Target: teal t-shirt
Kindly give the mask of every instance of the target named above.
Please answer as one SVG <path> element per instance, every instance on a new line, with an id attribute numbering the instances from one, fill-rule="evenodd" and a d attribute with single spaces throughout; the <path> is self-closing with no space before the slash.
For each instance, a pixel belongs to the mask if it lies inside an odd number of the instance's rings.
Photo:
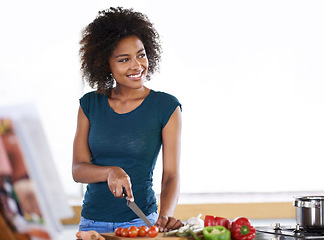
<path id="1" fill-rule="evenodd" d="M 91 154 L 91 163 L 101 166 L 120 166 L 130 176 L 135 202 L 143 212 L 147 215 L 157 210 L 155 194 L 152 188 L 153 172 L 162 142 L 162 130 L 177 107 L 181 105 L 175 97 L 167 93 L 150 90 L 149 94 L 139 106 L 131 112 L 123 114 L 118 114 L 109 106 L 107 96 L 94 92 L 90 92 L 84 95 L 80 100 L 80 105 L 84 113 L 90 122 L 89 143 Z M 113 196 L 108 187 L 107 182 L 99 182 L 86 185 L 88 186 L 84 197 L 81 215 L 85 218 L 97 221 L 116 222 L 125 222 L 138 217 L 126 205 L 126 199 L 120 199 Z"/>

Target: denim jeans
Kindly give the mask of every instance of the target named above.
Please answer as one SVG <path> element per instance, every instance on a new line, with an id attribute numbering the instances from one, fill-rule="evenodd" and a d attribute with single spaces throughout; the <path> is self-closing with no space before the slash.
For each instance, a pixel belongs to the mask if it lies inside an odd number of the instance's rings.
<path id="1" fill-rule="evenodd" d="M 79 225 L 79 231 L 85 231 L 94 230 L 98 232 L 99 233 L 105 233 L 114 232 L 116 228 L 120 227 L 127 228 L 131 226 L 135 226 L 139 227 L 145 225 L 145 223 L 139 218 L 134 219 L 129 222 L 105 222 L 97 221 L 86 219 L 85 218 L 81 216 L 81 217 Z M 158 214 L 159 213 L 155 212 L 150 214 L 147 217 L 152 224 L 154 225 L 158 218 Z"/>

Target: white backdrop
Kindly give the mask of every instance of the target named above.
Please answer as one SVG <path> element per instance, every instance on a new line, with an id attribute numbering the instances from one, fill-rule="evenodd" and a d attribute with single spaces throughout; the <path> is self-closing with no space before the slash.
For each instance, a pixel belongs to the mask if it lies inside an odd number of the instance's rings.
<path id="1" fill-rule="evenodd" d="M 75 130 L 78 99 L 89 89 L 82 87 L 78 54 L 81 29 L 93 20 L 99 10 L 113 6 L 132 7 L 147 14 L 154 23 L 162 38 L 164 51 L 160 73 L 147 85 L 154 89 L 168 92 L 176 96 L 183 105 L 183 133 L 181 167 L 182 193 L 222 192 L 322 191 L 323 187 L 322 174 L 324 155 L 324 44 L 324 1 L 313 1 L 279 0 L 271 1 L 250 0 L 244 1 L 168 1 L 106 1 L 64 0 L 50 1 L 31 0 L 33 1 L 7 1 L 0 7 L 0 25 L 1 29 L 0 48 L 0 104 L 7 105 L 29 101 L 36 102 L 44 125 L 55 162 L 67 193 L 71 196 L 80 196 L 81 186 L 73 182 L 71 174 L 72 144 Z M 160 192 L 161 163 L 159 161 L 154 178 L 154 188 Z"/>

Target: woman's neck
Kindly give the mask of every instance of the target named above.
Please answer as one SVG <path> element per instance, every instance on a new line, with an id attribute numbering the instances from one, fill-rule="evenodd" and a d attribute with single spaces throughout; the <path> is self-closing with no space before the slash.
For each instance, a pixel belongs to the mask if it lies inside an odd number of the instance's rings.
<path id="1" fill-rule="evenodd" d="M 142 98 L 148 95 L 150 89 L 144 86 L 142 88 L 138 89 L 130 89 L 120 88 L 117 84 L 116 88 L 112 89 L 110 98 L 121 99 L 125 99 L 123 100 L 131 99 L 135 99 Z"/>

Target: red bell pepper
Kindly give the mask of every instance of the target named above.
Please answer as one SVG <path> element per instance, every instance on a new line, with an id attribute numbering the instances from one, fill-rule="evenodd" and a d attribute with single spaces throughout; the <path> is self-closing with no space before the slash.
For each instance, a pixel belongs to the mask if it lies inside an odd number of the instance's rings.
<path id="1" fill-rule="evenodd" d="M 255 236 L 255 228 L 253 227 L 248 219 L 243 217 L 240 217 L 233 220 L 231 228 L 231 234 L 232 240 L 250 240 L 254 238 Z"/>
<path id="2" fill-rule="evenodd" d="M 219 217 L 215 216 L 207 215 L 205 217 L 204 224 L 205 228 L 207 226 L 223 226 L 229 230 L 231 226 L 231 222 L 226 218 Z"/>

